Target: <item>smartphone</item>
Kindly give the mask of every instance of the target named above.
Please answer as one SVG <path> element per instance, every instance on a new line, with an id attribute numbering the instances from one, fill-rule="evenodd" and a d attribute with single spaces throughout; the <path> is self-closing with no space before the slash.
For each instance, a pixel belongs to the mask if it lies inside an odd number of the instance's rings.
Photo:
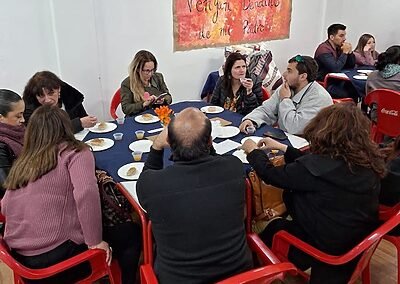
<path id="1" fill-rule="evenodd" d="M 263 133 L 263 136 L 269 137 L 278 140 L 285 140 L 287 139 L 287 135 L 281 130 L 280 129 L 276 129 L 273 131 L 265 131 L 267 132 Z"/>
<path id="2" fill-rule="evenodd" d="M 155 99 L 153 103 L 156 104 L 162 104 L 163 102 L 164 97 L 169 94 L 167 93 L 163 93 L 161 94 Z"/>

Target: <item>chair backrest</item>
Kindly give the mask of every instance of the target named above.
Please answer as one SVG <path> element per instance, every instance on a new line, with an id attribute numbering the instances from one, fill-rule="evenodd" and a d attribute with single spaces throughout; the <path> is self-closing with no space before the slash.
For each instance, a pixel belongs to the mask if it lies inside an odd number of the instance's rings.
<path id="1" fill-rule="evenodd" d="M 263 98 L 263 102 L 264 101 L 270 98 L 270 95 L 268 91 L 265 87 L 262 87 Z"/>
<path id="2" fill-rule="evenodd" d="M 390 231 L 400 223 L 400 211 L 398 210 L 395 215 L 394 215 L 369 235 L 362 241 L 352 249 L 343 255 L 337 256 L 327 254 L 315 248 L 292 235 L 285 231 L 278 232 L 274 237 L 272 250 L 278 257 L 281 261 L 286 261 L 290 245 L 294 246 L 318 260 L 333 265 L 339 265 L 347 263 L 360 256 L 360 258 L 349 282 L 347 283 L 354 283 L 360 276 L 362 272 L 366 269 L 375 250 L 384 235 Z"/>
<path id="3" fill-rule="evenodd" d="M 392 90 L 386 89 L 376 89 L 368 94 L 365 98 L 365 103 L 370 106 L 375 103 L 377 107 L 377 122 L 372 124 L 371 135 L 373 140 L 377 142 L 382 142 L 377 137 L 380 135 L 386 135 L 391 137 L 395 137 L 400 135 L 400 92 Z"/>
<path id="4" fill-rule="evenodd" d="M 115 93 L 111 101 L 110 108 L 110 114 L 113 119 L 115 119 L 117 118 L 116 111 L 121 101 L 120 92 L 120 87 Z"/>

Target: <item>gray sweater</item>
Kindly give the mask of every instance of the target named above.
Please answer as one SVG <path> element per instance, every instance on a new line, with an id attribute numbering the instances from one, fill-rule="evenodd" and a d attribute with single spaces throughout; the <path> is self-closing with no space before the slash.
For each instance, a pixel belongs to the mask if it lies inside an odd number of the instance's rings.
<path id="1" fill-rule="evenodd" d="M 248 119 L 254 122 L 259 128 L 262 124 L 273 125 L 278 122 L 279 128 L 291 134 L 302 134 L 305 127 L 311 119 L 315 117 L 318 112 L 323 108 L 333 104 L 332 99 L 328 92 L 320 85 L 316 82 L 311 82 L 304 87 L 301 91 L 296 94 L 292 93 L 291 99 L 285 99 L 281 100 L 279 96 L 279 92 L 282 86 L 279 87 L 268 100 L 264 101 L 263 104 L 244 117 L 242 121 Z"/>

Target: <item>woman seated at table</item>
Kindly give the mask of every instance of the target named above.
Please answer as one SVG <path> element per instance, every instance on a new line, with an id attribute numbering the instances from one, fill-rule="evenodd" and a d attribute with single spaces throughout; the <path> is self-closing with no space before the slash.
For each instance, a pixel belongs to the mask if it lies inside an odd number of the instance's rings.
<path id="1" fill-rule="evenodd" d="M 97 122 L 97 117 L 88 115 L 83 106 L 84 95 L 68 84 L 59 79 L 55 74 L 49 71 L 42 71 L 36 73 L 28 82 L 24 90 L 23 97 L 26 108 L 24 114 L 26 123 L 28 123 L 32 114 L 39 106 L 44 105 L 58 106 L 67 112 L 72 122 L 74 134 L 86 128 L 93 127 Z"/>
<path id="2" fill-rule="evenodd" d="M 226 60 L 224 67 L 224 75 L 218 80 L 212 96 L 211 103 L 212 104 L 223 107 L 231 111 L 240 113 L 240 114 L 245 115 L 249 113 L 258 106 L 262 104 L 262 79 L 253 74 L 250 75 L 247 69 L 246 62 L 246 57 L 238 52 L 235 52 L 230 54 Z"/>
<path id="3" fill-rule="evenodd" d="M 366 94 L 376 89 L 389 89 L 397 91 L 400 91 L 400 45 L 395 45 L 388 48 L 385 52 L 381 53 L 378 57 L 378 61 L 376 65 L 377 71 L 372 72 L 368 77 L 366 84 Z"/>
<path id="4" fill-rule="evenodd" d="M 267 226 L 260 236 L 267 245 L 271 247 L 274 234 L 281 230 L 285 230 L 320 250 L 332 255 L 340 255 L 350 250 L 378 226 L 378 199 L 380 187 L 380 179 L 386 172 L 383 156 L 378 150 L 377 145 L 370 140 L 369 135 L 370 124 L 368 119 L 357 107 L 350 104 L 335 104 L 320 111 L 304 130 L 305 137 L 310 143 L 310 154 L 305 154 L 294 148 L 284 145 L 269 138 L 262 139 L 258 144 L 260 148 L 250 139 L 244 143 L 243 148 L 248 153 L 247 158 L 250 164 L 265 182 L 284 189 L 283 198 L 292 221 L 281 218 L 273 219 Z M 354 269 L 354 262 L 340 266 L 332 266 L 321 263 L 292 247 L 289 251 L 289 260 L 302 269 L 312 268 L 311 283 L 347 283 Z M 274 168 L 264 150 L 277 149 L 285 153 L 285 166 Z"/>
<path id="5" fill-rule="evenodd" d="M 21 152 L 22 148 L 25 128 L 23 124 L 24 120 L 23 114 L 24 110 L 24 102 L 20 96 L 11 90 L 4 89 L 0 89 L 0 199 L 4 196 L 5 190 L 3 184 L 8 175 L 10 169 L 14 161 Z"/>
<path id="6" fill-rule="evenodd" d="M 379 54 L 375 49 L 375 38 L 370 34 L 363 34 L 359 39 L 358 43 L 354 51 L 354 53 L 356 60 L 356 66 L 375 66 L 376 61 Z"/>
<path id="7" fill-rule="evenodd" d="M 121 104 L 123 112 L 128 116 L 133 116 L 145 110 L 154 105 L 171 104 L 172 98 L 167 87 L 162 74 L 157 72 L 156 72 L 158 65 L 156 58 L 151 52 L 144 50 L 140 50 L 134 57 L 129 67 L 129 76 L 121 84 Z"/>
<path id="8" fill-rule="evenodd" d="M 88 249 L 100 248 L 106 251 L 106 259 L 109 264 L 111 260 L 111 253 L 109 245 L 102 240 L 102 224 L 100 200 L 95 173 L 94 157 L 87 145 L 75 139 L 73 134 L 71 122 L 66 113 L 56 106 L 45 105 L 36 110 L 27 126 L 23 149 L 20 155 L 13 165 L 5 183 L 6 193 L 1 202 L 1 210 L 7 221 L 5 228 L 4 239 L 17 261 L 30 268 L 44 268 L 70 258 Z M 86 276 L 90 271 L 88 264 L 84 263 L 53 277 L 47 282 L 41 280 L 37 283 L 73 283 L 78 279 Z"/>

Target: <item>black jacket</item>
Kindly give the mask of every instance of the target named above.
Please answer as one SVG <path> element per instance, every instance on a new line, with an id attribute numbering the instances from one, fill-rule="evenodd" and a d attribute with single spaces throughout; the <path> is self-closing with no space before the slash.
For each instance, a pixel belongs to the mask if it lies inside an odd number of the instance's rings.
<path id="1" fill-rule="evenodd" d="M 5 190 L 3 187 L 3 183 L 4 183 L 7 177 L 13 162 L 16 158 L 15 154 L 14 153 L 5 142 L 0 142 L 0 198 L 4 197 Z"/>
<path id="2" fill-rule="evenodd" d="M 326 156 L 313 154 L 304 155 L 298 150 L 288 146 L 285 156 L 285 166 L 275 168 L 271 165 L 265 152 L 256 149 L 247 156 L 249 162 L 264 181 L 284 189 L 284 201 L 292 218 L 308 235 L 307 240 L 310 244 L 321 250 L 331 254 L 341 254 L 351 249 L 378 226 L 378 199 L 380 187 L 380 177 L 370 169 L 355 166 L 352 173 L 344 161 L 332 159 Z"/>
<path id="3" fill-rule="evenodd" d="M 242 85 L 237 92 L 238 98 L 236 105 L 236 112 L 241 114 L 246 115 L 256 108 L 261 105 L 263 100 L 262 87 L 262 82 L 261 78 L 251 73 L 251 79 L 253 80 L 253 84 L 252 93 L 249 95 L 247 95 L 247 91 Z M 219 106 L 224 107 L 225 101 L 229 91 L 224 88 L 224 75 L 218 79 L 215 89 L 214 88 L 213 95 L 211 100 L 211 104 Z"/>
<path id="4" fill-rule="evenodd" d="M 234 156 L 210 156 L 189 162 L 177 162 L 163 169 L 163 151 L 157 151 L 152 148 L 146 162 L 145 167 L 137 183 L 137 193 L 141 204 L 146 211 L 153 225 L 153 230 L 156 246 L 155 271 L 160 283 L 211 283 L 249 269 L 252 265 L 251 255 L 246 242 L 244 223 L 245 187 L 242 162 Z"/>
<path id="5" fill-rule="evenodd" d="M 68 84 L 63 82 L 61 86 L 60 98 L 59 102 L 61 108 L 61 103 L 65 105 L 65 110 L 69 116 L 71 120 L 73 126 L 74 134 L 84 129 L 81 124 L 80 118 L 87 116 L 86 110 L 84 108 L 82 103 L 83 103 L 84 98 L 83 94 L 73 87 Z M 25 99 L 25 109 L 24 113 L 25 123 L 27 124 L 30 118 L 33 113 L 40 105 L 37 101 L 34 103 L 27 103 Z"/>

